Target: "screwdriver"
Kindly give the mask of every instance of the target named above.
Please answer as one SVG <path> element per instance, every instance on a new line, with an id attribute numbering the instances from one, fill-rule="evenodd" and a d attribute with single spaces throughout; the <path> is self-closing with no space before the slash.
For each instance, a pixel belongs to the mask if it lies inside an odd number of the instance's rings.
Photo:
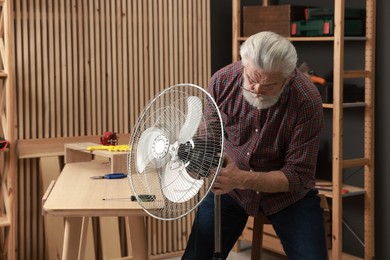
<path id="1" fill-rule="evenodd" d="M 92 176 L 89 178 L 94 179 L 119 179 L 127 177 L 127 174 L 123 173 L 109 173 L 111 174 L 107 174 L 100 176 Z"/>

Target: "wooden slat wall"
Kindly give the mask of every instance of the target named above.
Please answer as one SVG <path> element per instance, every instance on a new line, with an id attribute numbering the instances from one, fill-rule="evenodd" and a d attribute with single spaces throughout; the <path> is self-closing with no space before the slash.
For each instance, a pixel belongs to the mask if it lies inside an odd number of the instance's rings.
<path id="1" fill-rule="evenodd" d="M 32 139 L 95 135 L 100 135 L 105 131 L 114 131 L 120 133 L 130 133 L 140 112 L 148 101 L 163 89 L 177 83 L 189 82 L 206 87 L 210 76 L 210 21 L 209 0 L 70 0 L 66 1 L 54 0 L 15 0 L 13 4 L 15 13 L 14 33 L 17 103 L 17 139 Z M 40 201 L 44 192 L 40 184 L 38 159 L 20 159 L 18 166 L 18 188 L 17 259 L 46 259 Z M 184 248 L 185 244 L 184 238 L 169 242 L 170 248 L 164 248 L 161 244 L 162 236 L 169 234 L 168 229 L 177 231 L 188 230 L 188 221 L 161 223 L 151 220 L 149 224 L 161 232 L 154 234 L 159 237 L 149 243 L 156 254 Z"/>

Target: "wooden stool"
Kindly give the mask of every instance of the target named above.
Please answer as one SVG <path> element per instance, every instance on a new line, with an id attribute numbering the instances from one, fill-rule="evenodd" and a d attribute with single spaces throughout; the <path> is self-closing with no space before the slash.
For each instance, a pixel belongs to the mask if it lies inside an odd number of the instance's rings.
<path id="1" fill-rule="evenodd" d="M 251 260 L 261 260 L 262 258 L 263 233 L 263 229 L 265 224 L 271 224 L 267 217 L 263 215 L 259 215 L 259 216 L 254 217 L 252 239 L 251 256 Z M 321 206 L 324 210 L 324 222 L 326 233 L 327 231 L 327 223 L 328 219 L 325 214 L 329 214 L 329 211 L 325 195 L 321 194 L 318 194 L 321 200 Z"/>
<path id="2" fill-rule="evenodd" d="M 266 224 L 271 224 L 271 223 L 267 218 L 267 217 L 263 215 L 261 215 L 254 217 L 254 219 L 252 241 L 251 260 L 261 260 L 262 258 L 262 254 L 263 234 L 263 225 Z"/>

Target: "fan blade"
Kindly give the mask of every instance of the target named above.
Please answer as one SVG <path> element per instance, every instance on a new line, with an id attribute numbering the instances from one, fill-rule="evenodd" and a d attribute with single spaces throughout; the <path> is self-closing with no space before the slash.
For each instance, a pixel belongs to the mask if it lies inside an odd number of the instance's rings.
<path id="1" fill-rule="evenodd" d="M 153 127 L 147 129 L 141 134 L 137 147 L 137 168 L 138 172 L 143 172 L 148 164 L 154 159 L 153 153 L 152 152 L 152 148 L 153 142 L 157 136 L 158 136 L 165 133 L 161 130 L 157 128 Z"/>
<path id="2" fill-rule="evenodd" d="M 194 197 L 198 193 L 204 182 L 203 180 L 198 180 L 191 177 L 187 172 L 183 163 L 180 167 L 172 168 L 172 164 L 178 162 L 169 162 L 166 166 L 165 171 L 162 176 L 161 184 L 163 193 L 166 197 L 168 199 L 173 202 L 177 203 L 181 203 L 189 200 Z"/>
<path id="3" fill-rule="evenodd" d="M 180 131 L 178 141 L 180 143 L 185 143 L 187 142 L 193 137 L 197 130 L 199 126 L 202 116 L 202 104 L 201 100 L 197 97 L 193 96 L 189 96 L 191 97 L 188 97 L 188 111 L 185 122 L 183 126 Z"/>

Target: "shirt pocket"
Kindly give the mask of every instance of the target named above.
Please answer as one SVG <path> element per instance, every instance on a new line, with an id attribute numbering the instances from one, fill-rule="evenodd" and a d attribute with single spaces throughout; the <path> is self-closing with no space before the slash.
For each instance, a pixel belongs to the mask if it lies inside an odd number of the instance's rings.
<path id="1" fill-rule="evenodd" d="M 250 137 L 248 133 L 248 130 L 246 126 L 246 117 L 239 115 L 241 116 L 233 116 L 227 115 L 222 113 L 222 116 L 224 124 L 224 129 L 225 139 L 227 143 L 233 146 L 241 146 L 246 143 L 249 139 Z"/>

